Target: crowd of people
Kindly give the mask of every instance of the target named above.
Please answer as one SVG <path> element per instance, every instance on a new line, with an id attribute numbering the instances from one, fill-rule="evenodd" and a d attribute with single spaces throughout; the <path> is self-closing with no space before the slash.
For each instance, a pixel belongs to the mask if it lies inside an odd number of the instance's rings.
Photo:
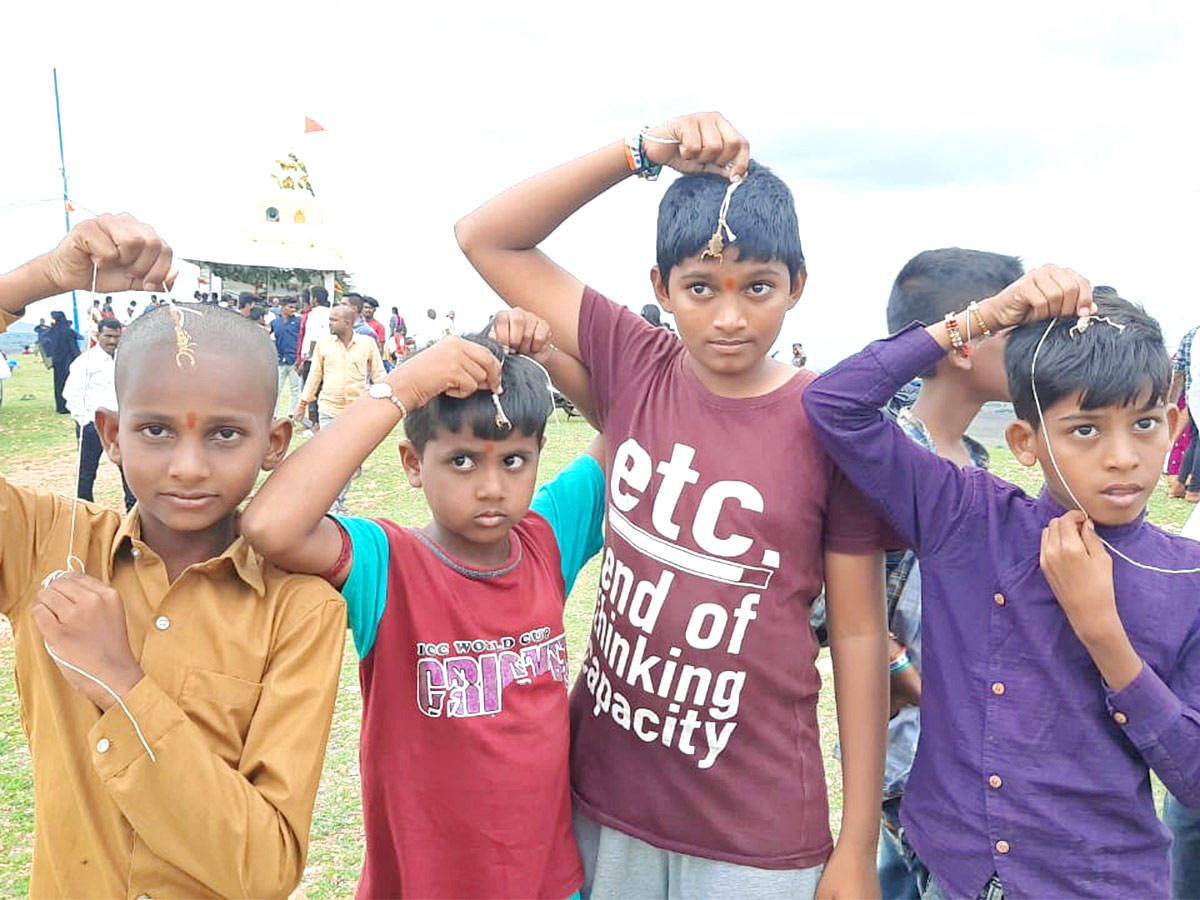
<path id="1" fill-rule="evenodd" d="M 93 427 L 139 502 L 125 517 L 1 481 L 0 612 L 13 619 L 23 716 L 36 766 L 33 895 L 285 896 L 300 880 L 338 678 L 343 629 L 352 634 L 364 699 L 359 762 L 366 843 L 359 897 L 807 897 L 840 898 L 1196 897 L 1200 890 L 1200 544 L 1145 521 L 1179 419 L 1162 329 L 1142 307 L 1064 267 L 1030 269 L 1008 254 L 953 248 L 918 253 L 896 275 L 884 322 L 850 322 L 866 347 L 824 374 L 771 358 L 787 312 L 801 300 L 807 273 L 792 193 L 720 114 L 677 117 L 519 183 L 458 221 L 454 234 L 469 261 L 507 306 L 480 334 L 452 334 L 387 370 L 375 302 L 349 293 L 334 307 L 322 287 L 257 317 L 255 301 L 178 316 L 139 315 L 112 360 L 113 407 L 94 410 Z M 545 256 L 542 242 L 598 195 L 630 176 L 654 178 L 665 164 L 681 172 L 660 200 L 653 293 L 676 330 L 610 299 Z M 171 251 L 149 226 L 125 215 L 82 222 L 59 247 L 0 278 L 0 325 L 14 321 L 29 302 L 89 283 L 154 286 L 170 279 Z M 418 528 L 345 514 L 346 491 L 361 463 L 403 423 L 399 454 L 409 484 L 424 491 L 432 520 Z M 833 842 L 816 711 L 820 682 L 810 609 L 823 588 L 838 714 L 843 820 Z M 553 381 L 598 428 L 592 447 L 538 489 L 538 471 Z M 966 431 L 990 400 L 1014 403 L 1006 440 L 1018 464 L 1042 470 L 1045 489 L 1035 497 L 988 471 L 988 454 Z M 599 582 L 586 655 L 569 695 L 563 606 L 584 563 L 599 554 Z M 274 415 L 282 388 L 315 434 L 289 455 L 292 424 Z M 1151 772 L 1168 787 L 1174 842 L 1155 811 Z M 918 378 L 914 399 L 891 416 L 882 411 Z M 272 472 L 243 511 L 260 469 Z M 100 355 L 114 342 L 102 319 Z"/>

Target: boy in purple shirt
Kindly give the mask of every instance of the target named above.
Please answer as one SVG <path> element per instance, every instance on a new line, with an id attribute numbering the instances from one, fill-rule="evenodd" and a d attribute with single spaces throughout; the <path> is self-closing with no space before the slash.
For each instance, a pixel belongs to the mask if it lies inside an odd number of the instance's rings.
<path id="1" fill-rule="evenodd" d="M 932 874 L 925 897 L 1167 897 L 1169 837 L 1156 818 L 1148 773 L 1152 768 L 1181 801 L 1196 804 L 1200 794 L 1200 546 L 1144 522 L 1145 504 L 1157 484 L 1177 410 L 1166 406 L 1170 370 L 1159 326 L 1143 310 L 1065 270 L 1045 266 L 945 322 L 876 342 L 820 378 L 804 396 L 810 417 L 831 457 L 870 495 L 920 555 L 924 585 L 922 734 L 901 815 L 909 840 Z M 1042 465 L 1047 485 L 1037 499 L 981 469 L 962 469 L 918 447 L 877 411 L 898 387 L 966 344 L 963 338 L 1013 327 L 1005 348 L 1009 385 L 1018 419 L 1007 431 L 1008 443 L 1023 466 Z"/>

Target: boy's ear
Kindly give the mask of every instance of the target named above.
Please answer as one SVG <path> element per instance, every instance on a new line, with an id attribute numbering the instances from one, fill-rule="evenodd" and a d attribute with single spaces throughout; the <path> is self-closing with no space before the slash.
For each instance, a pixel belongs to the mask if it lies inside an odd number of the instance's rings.
<path id="1" fill-rule="evenodd" d="M 800 299 L 806 285 L 807 273 L 805 266 L 801 266 L 798 270 L 796 274 L 791 280 L 788 309 L 793 308 Z"/>
<path id="2" fill-rule="evenodd" d="M 104 408 L 97 408 L 94 421 L 97 432 L 107 456 L 115 465 L 120 466 L 122 462 L 119 444 L 119 416 L 117 412 Z"/>
<path id="3" fill-rule="evenodd" d="M 1009 425 L 1005 431 L 1006 440 L 1010 449 L 1016 458 L 1023 466 L 1031 467 L 1037 463 L 1037 434 L 1031 423 L 1024 420 L 1016 420 Z"/>
<path id="4" fill-rule="evenodd" d="M 272 471 L 280 464 L 287 454 L 293 432 L 293 424 L 291 419 L 286 418 L 274 419 L 270 426 L 268 436 L 268 448 L 261 464 L 262 471 Z"/>
<path id="5" fill-rule="evenodd" d="M 671 305 L 667 284 L 662 277 L 659 267 L 656 265 L 650 269 L 650 277 L 655 298 L 660 306 L 666 311 L 670 313 L 674 312 Z"/>
<path id="6" fill-rule="evenodd" d="M 399 442 L 398 448 L 401 461 L 410 485 L 415 488 L 421 488 L 423 484 L 421 474 L 421 456 L 411 441 L 404 439 Z"/>
<path id="7" fill-rule="evenodd" d="M 1181 413 L 1180 409 L 1175 404 L 1168 404 L 1166 414 L 1167 430 L 1168 434 L 1174 433 L 1176 427 Z"/>

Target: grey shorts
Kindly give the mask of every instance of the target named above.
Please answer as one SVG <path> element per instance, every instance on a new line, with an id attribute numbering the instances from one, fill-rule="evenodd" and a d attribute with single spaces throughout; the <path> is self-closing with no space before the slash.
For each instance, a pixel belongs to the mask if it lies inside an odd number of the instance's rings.
<path id="1" fill-rule="evenodd" d="M 659 849 L 643 841 L 597 823 L 576 811 L 573 816 L 575 835 L 584 867 L 584 882 L 581 893 L 584 900 L 629 900 L 736 897 L 740 900 L 803 900 L 813 898 L 823 869 L 821 865 L 804 869 L 762 869 Z"/>

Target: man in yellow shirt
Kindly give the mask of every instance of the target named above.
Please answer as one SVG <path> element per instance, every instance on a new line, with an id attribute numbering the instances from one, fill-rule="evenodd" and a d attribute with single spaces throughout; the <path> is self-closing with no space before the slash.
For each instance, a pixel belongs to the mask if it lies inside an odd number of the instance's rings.
<path id="1" fill-rule="evenodd" d="M 382 379 L 385 373 L 377 344 L 373 338 L 354 332 L 357 313 L 353 307 L 343 304 L 332 308 L 329 313 L 329 335 L 317 342 L 298 415 L 303 418 L 307 404 L 314 399 L 319 399 L 319 425 L 323 429 L 355 399 L 365 393 L 369 384 Z M 342 488 L 330 511 L 337 514 L 348 514 L 346 500 L 353 478 Z"/>
<path id="2" fill-rule="evenodd" d="M 330 724 L 345 630 L 345 605 L 320 579 L 295 577 L 265 563 L 240 537 L 238 506 L 251 490 L 259 469 L 272 470 L 287 452 L 292 423 L 273 418 L 277 386 L 276 354 L 265 331 L 225 309 L 190 306 L 188 315 L 160 309 L 131 323 L 116 354 L 115 385 L 120 411 L 97 409 L 96 426 L 109 458 L 122 467 L 138 503 L 126 516 L 97 505 L 0 481 L 0 612 L 12 622 L 22 725 L 31 748 L 36 826 L 30 892 L 35 897 L 287 897 L 303 875 L 312 812 Z M 56 249 L 0 277 L 0 328 L 8 326 L 35 300 L 92 285 L 94 264 L 98 291 L 151 290 L 170 280 L 171 251 L 149 227 L 124 214 L 83 221 Z M 73 573 L 46 578 L 64 567 Z"/>

